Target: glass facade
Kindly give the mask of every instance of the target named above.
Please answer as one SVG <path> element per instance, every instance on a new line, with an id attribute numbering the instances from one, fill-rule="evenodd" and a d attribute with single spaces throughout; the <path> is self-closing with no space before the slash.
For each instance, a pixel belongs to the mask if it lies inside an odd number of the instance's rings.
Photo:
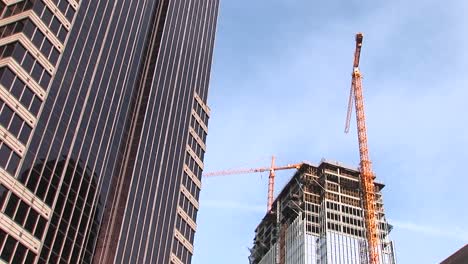
<path id="1" fill-rule="evenodd" d="M 219 0 L 120 0 L 116 1 L 42 0 L 6 1 L 0 1 L 0 262 L 15 263 L 191 263 L 204 152 L 210 111 L 206 104 Z"/>
<path id="2" fill-rule="evenodd" d="M 344 166 L 335 162 L 324 161 L 318 166 L 304 164 L 296 173 L 274 202 L 272 211 L 268 213 L 257 228 L 253 246 L 250 257 L 250 264 L 321 264 L 325 263 L 346 264 L 357 264 L 368 263 L 368 253 L 360 183 L 360 175 L 358 170 Z M 376 182 L 376 192 L 380 238 L 379 259 L 379 264 L 396 264 L 394 249 L 394 245 L 389 236 L 392 227 L 386 222 L 383 205 L 381 189 L 385 186 Z"/>

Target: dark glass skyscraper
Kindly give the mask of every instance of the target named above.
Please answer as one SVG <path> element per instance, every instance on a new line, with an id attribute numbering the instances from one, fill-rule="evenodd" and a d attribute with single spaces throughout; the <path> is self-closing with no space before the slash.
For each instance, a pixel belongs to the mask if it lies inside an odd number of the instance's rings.
<path id="1" fill-rule="evenodd" d="M 209 112 L 206 103 L 219 0 L 1 0 L 0 8 L 0 263 L 191 263 L 193 244 Z"/>

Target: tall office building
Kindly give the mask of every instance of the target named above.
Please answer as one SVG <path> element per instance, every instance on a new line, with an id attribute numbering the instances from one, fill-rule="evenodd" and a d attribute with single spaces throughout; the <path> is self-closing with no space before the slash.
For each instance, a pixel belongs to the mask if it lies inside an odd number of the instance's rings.
<path id="1" fill-rule="evenodd" d="M 190 263 L 192 254 L 209 111 L 206 102 L 219 0 L 0 0 L 0 263 Z"/>
<path id="2" fill-rule="evenodd" d="M 468 263 L 468 244 L 466 244 L 466 245 L 454 253 L 446 259 L 441 262 L 440 264 L 464 264 Z"/>
<path id="3" fill-rule="evenodd" d="M 326 263 L 341 264 L 359 264 L 368 263 L 368 255 L 365 224 L 361 194 L 360 174 L 357 169 L 348 167 L 336 162 L 323 160 L 318 166 L 303 164 L 278 196 L 273 205 L 271 212 L 266 215 L 256 229 L 253 248 L 251 248 L 250 264 L 322 264 Z M 380 254 L 379 264 L 396 264 L 393 241 L 388 237 L 392 227 L 386 221 L 383 206 L 381 191 L 384 185 L 376 182 L 376 202 L 378 213 L 378 226 L 380 238 L 379 256 Z"/>

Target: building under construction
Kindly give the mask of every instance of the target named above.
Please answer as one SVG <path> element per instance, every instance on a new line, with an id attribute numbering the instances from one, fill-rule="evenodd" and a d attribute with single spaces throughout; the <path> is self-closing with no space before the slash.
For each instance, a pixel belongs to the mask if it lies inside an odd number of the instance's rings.
<path id="1" fill-rule="evenodd" d="M 323 160 L 318 166 L 303 164 L 297 171 L 275 200 L 270 211 L 265 216 L 256 229 L 254 241 L 249 259 L 251 264 L 322 264 L 326 263 L 341 264 L 356 264 L 369 263 L 369 259 L 363 199 L 363 189 L 358 168 L 351 168 L 336 162 Z M 388 224 L 385 217 L 381 191 L 385 185 L 375 182 L 375 200 L 379 239 L 378 252 L 378 264 L 396 264 L 394 246 L 389 237 L 392 226 Z"/>

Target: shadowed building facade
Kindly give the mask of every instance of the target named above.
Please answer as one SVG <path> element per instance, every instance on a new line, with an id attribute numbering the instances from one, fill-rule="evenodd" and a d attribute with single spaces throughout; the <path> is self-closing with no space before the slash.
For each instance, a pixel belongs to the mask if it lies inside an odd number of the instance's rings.
<path id="1" fill-rule="evenodd" d="M 210 111 L 206 104 L 219 0 L 120 0 L 112 1 L 94 0 L 1 0 L 0 8 L 0 263 L 191 263 L 193 246 L 208 119 Z"/>
<path id="2" fill-rule="evenodd" d="M 439 264 L 461 264 L 468 263 L 468 244 L 466 245 L 454 253 L 446 259 Z"/>

